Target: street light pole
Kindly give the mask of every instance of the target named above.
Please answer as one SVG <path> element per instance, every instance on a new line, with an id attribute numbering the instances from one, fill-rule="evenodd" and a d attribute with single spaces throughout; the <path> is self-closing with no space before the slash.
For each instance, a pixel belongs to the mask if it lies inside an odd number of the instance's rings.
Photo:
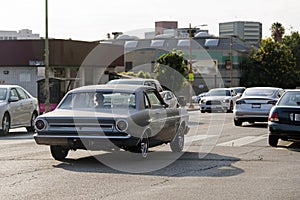
<path id="1" fill-rule="evenodd" d="M 45 50 L 44 54 L 45 64 L 45 94 L 46 98 L 45 103 L 45 112 L 49 112 L 50 110 L 50 97 L 49 80 L 49 49 L 48 32 L 48 0 L 45 0 Z"/>

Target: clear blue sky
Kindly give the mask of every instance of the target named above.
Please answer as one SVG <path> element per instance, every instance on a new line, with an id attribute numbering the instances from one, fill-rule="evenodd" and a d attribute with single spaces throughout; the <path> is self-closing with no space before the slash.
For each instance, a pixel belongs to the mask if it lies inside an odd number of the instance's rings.
<path id="1" fill-rule="evenodd" d="M 204 29 L 208 29 L 211 34 L 218 35 L 218 25 L 220 22 L 237 21 L 257 21 L 263 23 L 263 38 L 270 36 L 270 28 L 273 22 L 281 22 L 286 29 L 286 33 L 290 33 L 291 26 L 293 31 L 300 31 L 300 0 L 247 0 L 228 0 L 224 1 L 220 0 L 199 1 L 193 0 L 187 0 L 183 1 L 175 0 L 171 1 L 163 0 L 153 0 L 149 1 L 137 0 L 114 0 L 110 1 L 94 0 L 48 0 L 49 32 L 49 37 L 63 39 L 85 40 L 90 41 L 94 40 L 105 39 L 107 33 L 118 31 L 125 32 L 139 29 L 150 28 L 154 28 L 155 21 L 178 21 L 179 28 L 188 27 L 190 22 L 193 26 L 204 24 L 209 25 Z M 45 1 L 41 0 L 7 0 L 1 2 L 0 11 L 0 30 L 11 30 L 30 29 L 35 33 L 39 33 L 42 38 L 45 34 Z"/>

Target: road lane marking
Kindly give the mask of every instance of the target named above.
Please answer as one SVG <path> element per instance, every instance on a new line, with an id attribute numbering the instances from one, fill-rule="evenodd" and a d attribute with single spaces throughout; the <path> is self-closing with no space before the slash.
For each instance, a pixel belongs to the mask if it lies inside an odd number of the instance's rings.
<path id="1" fill-rule="evenodd" d="M 226 146 L 239 147 L 244 146 L 248 144 L 256 142 L 267 138 L 268 136 L 268 134 L 264 134 L 266 135 L 256 136 L 248 136 L 234 140 L 233 140 L 226 142 L 218 144 L 216 145 L 219 146 Z"/>

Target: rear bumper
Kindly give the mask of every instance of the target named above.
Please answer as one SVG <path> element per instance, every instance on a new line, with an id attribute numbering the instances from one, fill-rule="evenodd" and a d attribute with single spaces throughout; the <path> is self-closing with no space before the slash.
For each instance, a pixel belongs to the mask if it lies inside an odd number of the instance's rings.
<path id="1" fill-rule="evenodd" d="M 276 136 L 280 138 L 287 139 L 291 139 L 300 140 L 300 126 L 293 125 L 281 124 L 274 122 L 268 122 L 268 126 L 269 134 L 272 135 Z"/>
<path id="2" fill-rule="evenodd" d="M 238 111 L 234 110 L 234 118 L 235 120 L 246 121 L 252 121 L 267 122 L 268 120 L 269 113 L 268 111 L 258 112 L 252 112 Z"/>

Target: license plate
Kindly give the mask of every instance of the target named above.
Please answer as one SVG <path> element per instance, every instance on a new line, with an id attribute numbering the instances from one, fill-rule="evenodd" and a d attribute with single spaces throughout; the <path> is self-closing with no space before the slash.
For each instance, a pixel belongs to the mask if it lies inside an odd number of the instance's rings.
<path id="1" fill-rule="evenodd" d="M 261 105 L 259 104 L 252 104 L 252 108 L 261 108 Z"/>
<path id="2" fill-rule="evenodd" d="M 300 121 L 300 114 L 295 114 L 295 121 Z"/>

